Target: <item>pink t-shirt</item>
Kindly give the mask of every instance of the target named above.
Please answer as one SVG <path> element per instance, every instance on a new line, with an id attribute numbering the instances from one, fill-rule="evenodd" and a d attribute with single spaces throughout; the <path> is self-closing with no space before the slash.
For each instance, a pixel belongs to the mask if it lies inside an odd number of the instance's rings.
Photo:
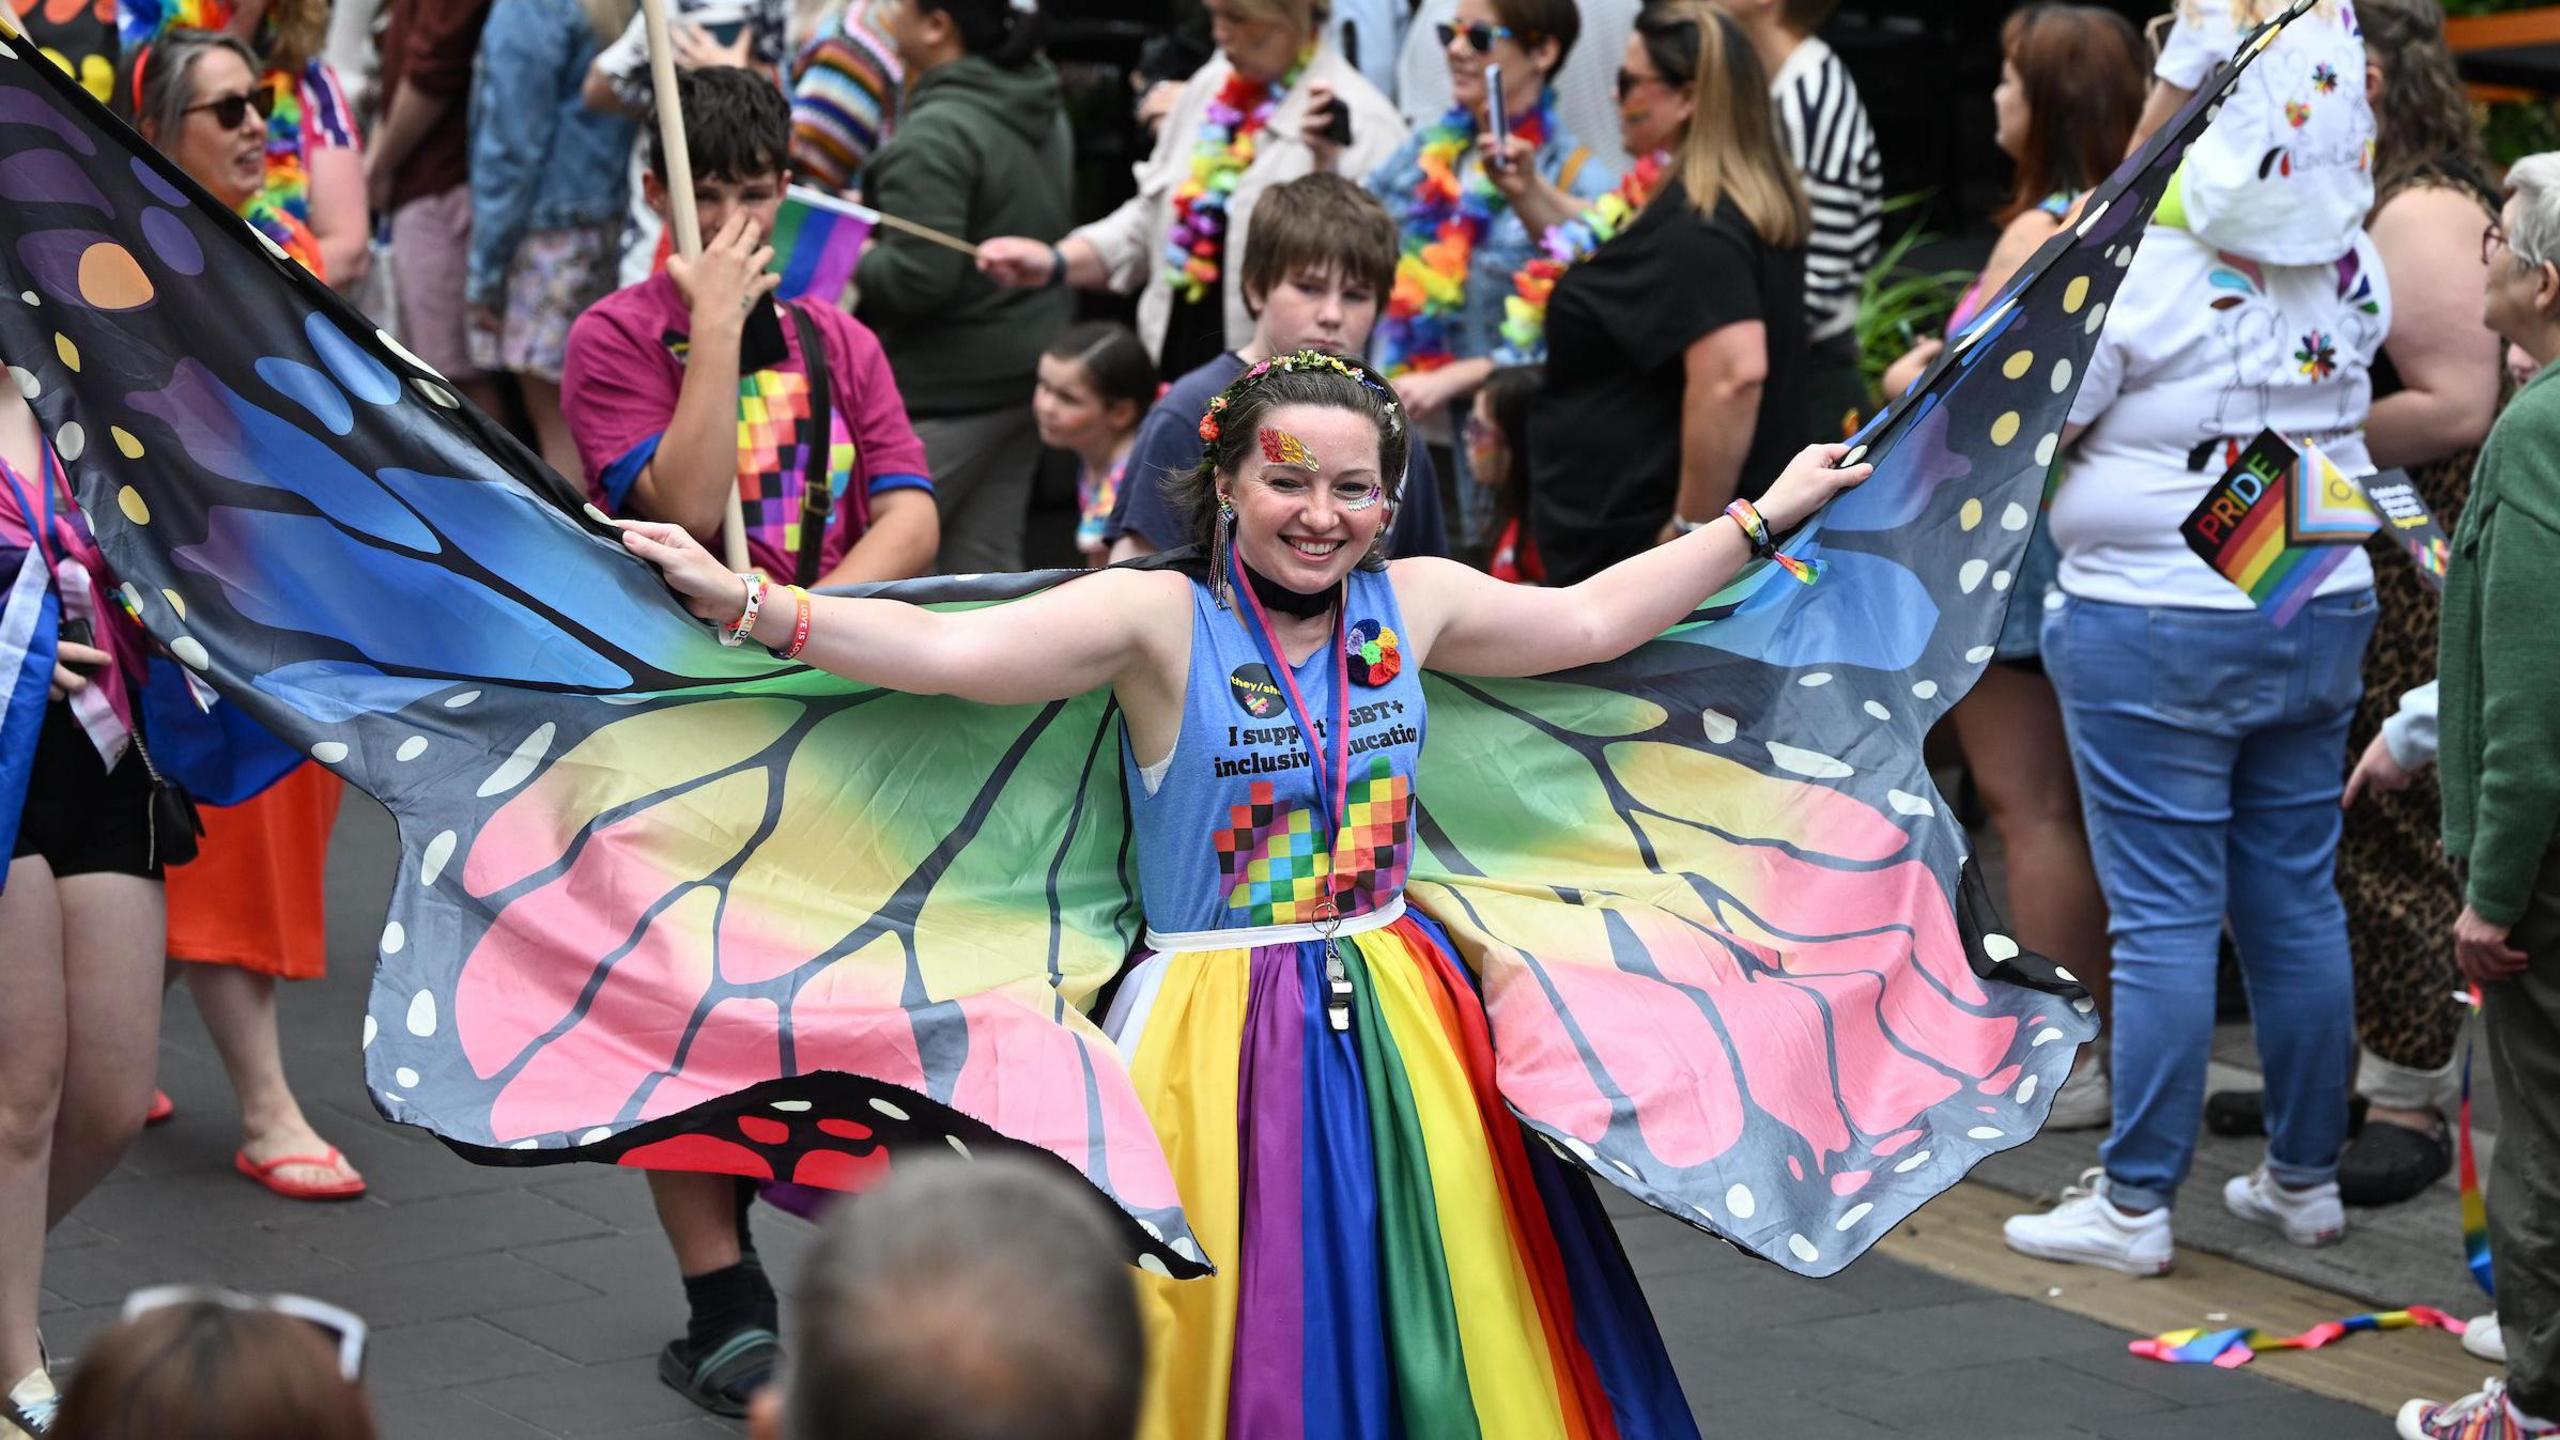
<path id="1" fill-rule="evenodd" d="M 689 341 L 689 309 L 672 279 L 663 273 L 606 297 L 578 317 L 569 335 L 562 387 L 563 403 L 592 497 L 607 511 L 618 511 L 654 455 L 676 408 Z M 911 425 L 880 344 L 868 327 L 833 306 L 803 304 L 824 343 L 834 391 L 826 447 L 833 512 L 816 567 L 821 576 L 837 565 L 864 531 L 871 497 L 897 488 L 931 489 L 924 449 Z M 775 366 L 740 376 L 737 476 L 752 563 L 776 576 L 792 576 L 800 544 L 809 446 L 817 441 L 797 326 L 784 319 L 786 358 Z"/>

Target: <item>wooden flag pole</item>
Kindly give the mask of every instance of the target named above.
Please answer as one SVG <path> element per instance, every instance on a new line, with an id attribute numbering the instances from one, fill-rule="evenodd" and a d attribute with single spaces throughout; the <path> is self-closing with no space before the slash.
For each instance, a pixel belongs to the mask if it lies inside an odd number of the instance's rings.
<path id="1" fill-rule="evenodd" d="M 703 244 L 680 105 L 665 0 L 640 0 L 650 57 L 651 79 L 666 168 L 666 191 L 678 252 L 689 262 L 700 257 Z M 735 570 L 745 570 L 749 564 L 740 499 L 733 474 L 723 477 L 726 491 L 721 540 L 724 562 Z"/>

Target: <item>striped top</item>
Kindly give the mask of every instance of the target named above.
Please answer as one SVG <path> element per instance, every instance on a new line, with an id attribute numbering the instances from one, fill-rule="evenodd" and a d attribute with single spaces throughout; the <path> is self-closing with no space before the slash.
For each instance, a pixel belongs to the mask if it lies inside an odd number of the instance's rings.
<path id="1" fill-rule="evenodd" d="M 1818 37 L 1808 37 L 1795 48 L 1773 78 L 1772 97 L 1783 143 L 1802 178 L 1811 209 L 1812 227 L 1803 257 L 1809 337 L 1818 343 L 1848 332 L 1854 327 L 1862 284 L 1880 249 L 1883 178 L 1878 143 L 1855 85 L 1836 53 Z"/>
<path id="2" fill-rule="evenodd" d="M 794 172 L 806 183 L 837 193 L 851 189 L 862 169 L 887 137 L 903 84 L 903 68 L 892 43 L 870 22 L 864 0 L 851 0 L 795 58 L 791 91 L 793 134 L 791 153 Z"/>

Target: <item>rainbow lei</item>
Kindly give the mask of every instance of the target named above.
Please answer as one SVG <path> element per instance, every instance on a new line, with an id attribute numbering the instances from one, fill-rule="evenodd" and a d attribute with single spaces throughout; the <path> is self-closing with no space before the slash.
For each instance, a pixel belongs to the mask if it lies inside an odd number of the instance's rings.
<path id="1" fill-rule="evenodd" d="M 1283 96 L 1302 73 L 1308 57 L 1304 54 L 1277 83 L 1253 80 L 1239 72 L 1230 72 L 1216 97 L 1207 104 L 1192 152 L 1189 175 L 1176 187 L 1171 198 L 1172 216 L 1166 244 L 1166 281 L 1180 298 L 1196 303 L 1219 281 L 1228 206 L 1238 180 L 1254 159 L 1259 139 Z"/>
<path id="2" fill-rule="evenodd" d="M 1483 164 L 1460 180 L 1466 157 L 1475 147 L 1478 126 L 1472 112 L 1458 106 L 1424 132 L 1415 162 L 1420 174 L 1399 214 L 1399 257 L 1386 310 L 1376 330 L 1378 369 L 1389 377 L 1439 368 L 1454 360 L 1454 321 L 1463 309 L 1473 252 L 1486 229 L 1507 205 Z M 1518 117 L 1512 132 L 1541 147 L 1552 132 L 1552 108 L 1543 94 L 1537 107 Z"/>
<path id="3" fill-rule="evenodd" d="M 1547 307 L 1557 282 L 1567 269 L 1621 233 L 1651 199 L 1668 169 L 1668 156 L 1657 152 L 1637 162 L 1614 191 L 1601 197 L 1581 214 L 1549 229 L 1542 244 L 1546 253 L 1531 260 L 1513 275 L 1515 294 L 1505 299 L 1506 318 L 1501 328 L 1504 344 L 1496 351 L 1496 362 L 1507 365 L 1544 362 Z"/>

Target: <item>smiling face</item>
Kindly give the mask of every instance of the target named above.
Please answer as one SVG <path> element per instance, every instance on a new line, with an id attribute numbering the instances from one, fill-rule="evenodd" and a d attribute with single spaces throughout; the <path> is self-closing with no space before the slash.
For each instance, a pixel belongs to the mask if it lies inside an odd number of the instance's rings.
<path id="1" fill-rule="evenodd" d="M 1262 413 L 1256 442 L 1236 474 L 1219 476 L 1219 491 L 1236 509 L 1234 543 L 1246 564 L 1290 590 L 1310 594 L 1337 586 L 1370 550 L 1389 518 L 1377 427 L 1366 415 L 1330 405 L 1283 405 Z"/>
<path id="2" fill-rule="evenodd" d="M 1668 82 L 1652 58 L 1640 33 L 1629 35 L 1621 62 L 1619 81 L 1619 105 L 1624 147 L 1632 157 L 1673 149 L 1684 134 L 1694 111 L 1695 99 L 1689 88 Z"/>
<path id="3" fill-rule="evenodd" d="M 1489 52 L 1477 52 L 1466 34 L 1474 26 L 1498 27 L 1502 24 L 1489 0 L 1459 0 L 1452 21 L 1457 30 L 1443 52 L 1450 72 L 1453 102 L 1475 114 L 1480 125 L 1489 121 L 1485 111 L 1489 90 L 1483 72 L 1488 65 L 1499 66 L 1507 109 L 1513 117 L 1531 108 L 1544 88 L 1546 73 L 1554 63 L 1555 43 L 1541 40 L 1534 51 L 1524 47 L 1522 37 L 1494 39 Z"/>
<path id="4" fill-rule="evenodd" d="M 264 186 L 267 130 L 264 117 L 248 101 L 257 94 L 256 80 L 246 63 L 228 49 L 206 49 L 189 66 L 187 110 L 174 134 L 151 137 L 175 164 L 225 204 L 236 210 L 254 198 Z M 234 124 L 222 125 L 223 111 L 231 111 Z"/>

